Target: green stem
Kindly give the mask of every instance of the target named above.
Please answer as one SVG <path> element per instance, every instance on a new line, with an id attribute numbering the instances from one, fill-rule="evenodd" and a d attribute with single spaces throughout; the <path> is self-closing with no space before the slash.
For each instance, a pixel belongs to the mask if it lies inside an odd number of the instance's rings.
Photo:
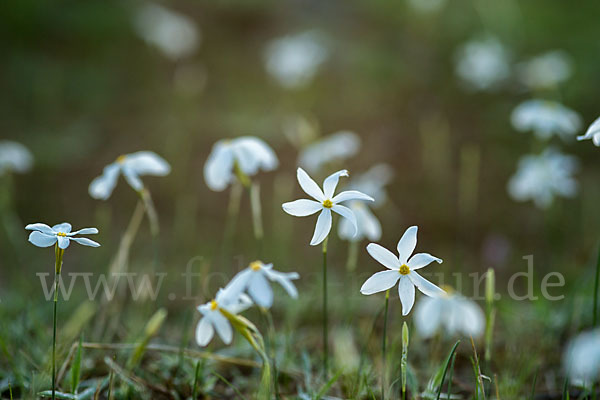
<path id="1" fill-rule="evenodd" d="M 62 261 L 64 250 L 58 247 L 58 243 L 56 243 L 55 248 L 55 286 L 53 308 L 53 328 L 52 351 L 52 400 L 55 400 L 56 382 L 56 350 L 57 316 L 57 308 L 60 278 L 62 266 Z"/>
<path id="2" fill-rule="evenodd" d="M 267 347 L 267 352 L 271 360 L 272 365 L 273 369 L 273 380 L 275 395 L 275 399 L 280 399 L 280 393 L 278 379 L 278 373 L 276 361 L 275 334 L 275 328 L 272 315 L 269 309 L 260 308 L 267 321 L 268 326 Z"/>
<path id="3" fill-rule="evenodd" d="M 325 378 L 327 378 L 328 372 L 328 329 L 327 296 L 327 251 L 328 237 L 323 242 L 322 248 L 323 254 L 323 366 Z"/>
<path id="4" fill-rule="evenodd" d="M 594 299 L 593 308 L 593 327 L 596 327 L 597 323 L 597 317 L 598 311 L 597 313 L 598 301 L 599 290 L 600 272 L 600 248 L 599 250 L 598 257 L 597 261 L 595 279 L 594 290 L 594 296 L 593 301 Z"/>
<path id="5" fill-rule="evenodd" d="M 258 183 L 252 182 L 249 190 L 253 223 L 254 233 L 255 238 L 258 244 L 258 253 L 257 255 L 259 258 L 262 251 L 262 245 L 264 234 L 262 219 L 262 210 L 260 198 L 260 187 Z"/>
<path id="6" fill-rule="evenodd" d="M 231 245 L 235 231 L 236 224 L 239 213 L 242 193 L 242 185 L 236 181 L 231 185 L 229 202 L 227 210 L 227 217 L 222 248 L 223 256 L 225 257 L 229 256 Z"/>
<path id="7" fill-rule="evenodd" d="M 347 271 L 351 272 L 355 270 L 357 265 L 358 253 L 358 246 L 359 242 L 354 240 L 350 240 L 348 246 L 348 255 L 346 267 L 347 267 Z"/>
<path id="8" fill-rule="evenodd" d="M 385 393 L 386 371 L 386 353 L 387 325 L 387 321 L 389 298 L 389 290 L 387 290 L 385 297 L 384 316 L 384 320 L 382 342 L 382 360 L 383 364 L 381 385 L 382 399 L 385 399 Z"/>

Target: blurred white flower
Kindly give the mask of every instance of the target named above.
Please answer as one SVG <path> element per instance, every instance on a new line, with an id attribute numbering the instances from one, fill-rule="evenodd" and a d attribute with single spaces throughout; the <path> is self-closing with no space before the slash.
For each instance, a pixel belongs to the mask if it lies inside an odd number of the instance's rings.
<path id="1" fill-rule="evenodd" d="M 533 131 L 536 136 L 540 139 L 547 140 L 556 134 L 562 138 L 567 140 L 579 130 L 581 126 L 581 117 L 574 111 L 566 107 L 559 103 L 545 100 L 534 99 L 525 101 L 518 105 L 513 111 L 511 117 L 511 121 L 514 128 L 519 131 Z"/>
<path id="2" fill-rule="evenodd" d="M 70 224 L 65 222 L 55 225 L 51 227 L 45 224 L 41 223 L 28 224 L 24 229 L 33 231 L 29 237 L 29 241 L 37 247 L 48 247 L 53 245 L 58 242 L 58 247 L 61 249 L 66 249 L 69 245 L 71 240 L 83 245 L 94 247 L 98 247 L 101 245 L 96 242 L 86 238 L 80 237 L 75 237 L 75 235 L 92 234 L 97 234 L 98 230 L 95 228 L 84 228 L 74 232 L 71 232 L 72 228 Z"/>
<path id="3" fill-rule="evenodd" d="M 285 88 L 292 89 L 305 86 L 311 81 L 321 65 L 328 58 L 328 51 L 319 38 L 318 34 L 311 31 L 298 34 L 277 39 L 270 42 L 265 51 L 265 62 L 267 71 Z"/>
<path id="4" fill-rule="evenodd" d="M 594 145 L 600 147 L 600 117 L 599 117 L 591 124 L 585 134 L 577 137 L 578 140 L 585 140 L 592 139 Z"/>
<path id="5" fill-rule="evenodd" d="M 350 221 L 346 219 L 341 220 L 338 225 L 338 234 L 341 239 L 351 241 L 359 241 L 366 239 L 373 241 L 379 240 L 381 237 L 381 223 L 372 212 L 367 205 L 359 201 L 352 201 L 348 203 L 348 207 L 354 214 L 356 218 L 356 231 Z"/>
<path id="6" fill-rule="evenodd" d="M 445 291 L 421 276 L 415 271 L 428 265 L 432 262 L 442 263 L 442 260 L 427 253 L 418 253 L 412 256 L 417 243 L 417 226 L 411 226 L 404 233 L 397 246 L 398 256 L 376 243 L 371 243 L 367 246 L 367 250 L 371 256 L 389 270 L 376 273 L 369 278 L 362 286 L 360 290 L 362 294 L 369 295 L 390 289 L 399 281 L 398 290 L 402 306 L 402 315 L 407 315 L 412 308 L 415 300 L 415 286 L 425 295 L 434 297 L 444 295 Z"/>
<path id="7" fill-rule="evenodd" d="M 174 60 L 188 56 L 194 52 L 198 46 L 200 41 L 200 32 L 193 20 L 185 15 L 172 11 L 160 5 L 152 3 L 146 3 L 137 10 L 135 17 L 135 29 L 138 35 L 149 44 L 155 46 L 167 57 Z"/>
<path id="8" fill-rule="evenodd" d="M 279 164 L 278 159 L 273 150 L 262 140 L 256 137 L 245 136 L 234 139 L 226 139 L 216 142 L 204 166 L 204 176 L 207 186 L 214 191 L 223 191 L 235 178 L 236 168 L 239 168 L 244 175 L 248 176 L 253 176 L 261 169 L 265 171 L 271 171 L 277 168 Z"/>
<path id="9" fill-rule="evenodd" d="M 415 325 L 419 335 L 424 338 L 428 338 L 432 336 L 438 331 L 442 331 L 450 335 L 461 335 L 477 337 L 483 333 L 485 326 L 485 316 L 479 305 L 475 302 L 470 300 L 448 288 L 444 288 L 447 294 L 439 297 L 426 297 L 421 299 L 417 304 L 415 310 Z"/>
<path id="10" fill-rule="evenodd" d="M 447 0 L 408 0 L 409 5 L 414 9 L 419 12 L 427 13 L 436 11 L 442 8 L 445 4 Z"/>
<path id="11" fill-rule="evenodd" d="M 357 234 L 357 227 L 356 218 L 353 212 L 348 208 L 339 204 L 346 201 L 359 200 L 364 200 L 373 201 L 373 198 L 361 192 L 352 190 L 342 192 L 334 196 L 334 193 L 338 183 L 340 176 L 349 176 L 347 170 L 341 170 L 327 177 L 324 181 L 322 190 L 301 167 L 297 169 L 297 178 L 300 185 L 304 192 L 316 200 L 302 199 L 282 204 L 284 212 L 294 216 L 307 216 L 320 212 L 312 239 L 310 243 L 312 246 L 320 244 L 328 235 L 331 229 L 332 223 L 332 210 L 350 221 L 354 229 L 354 234 Z"/>
<path id="12" fill-rule="evenodd" d="M 456 63 L 455 70 L 458 76 L 472 88 L 478 90 L 484 90 L 495 89 L 499 84 L 507 79 L 510 75 L 509 56 L 507 51 L 498 39 L 491 37 L 487 37 L 483 39 L 470 41 L 463 45 L 458 51 L 456 55 Z"/>
<path id="13" fill-rule="evenodd" d="M 559 50 L 555 50 L 543 54 L 533 58 L 523 63 L 517 64 L 517 73 L 520 81 L 533 89 L 548 88 L 552 87 L 559 83 L 564 81 L 570 77 L 572 72 L 571 60 L 566 52 Z"/>
<path id="14" fill-rule="evenodd" d="M 300 153 L 298 162 L 301 167 L 305 168 L 312 173 L 317 172 L 324 164 L 335 161 L 345 160 L 357 154 L 360 148 L 361 143 L 360 138 L 356 133 L 348 131 L 339 131 L 310 144 L 303 149 Z"/>
<path id="15" fill-rule="evenodd" d="M 389 165 L 383 163 L 375 165 L 365 172 L 356 176 L 349 182 L 348 187 L 371 195 L 375 200 L 372 207 L 378 207 L 385 203 L 388 197 L 388 195 L 385 187 L 391 182 L 394 176 L 393 168 Z"/>
<path id="16" fill-rule="evenodd" d="M 108 165 L 103 169 L 103 173 L 91 182 L 88 189 L 90 196 L 96 199 L 107 200 L 112 193 L 117 182 L 119 175 L 122 174 L 128 183 L 135 191 L 139 192 L 145 187 L 139 177 L 144 175 L 165 176 L 169 174 L 171 169 L 170 165 L 162 158 L 153 152 L 147 151 L 141 151 L 133 153 L 119 156 L 116 161 Z"/>
<path id="17" fill-rule="evenodd" d="M 588 387 L 590 384 L 598 381 L 600 374 L 600 329 L 589 331 L 580 334 L 570 341 L 563 356 L 563 364 L 566 371 L 569 376 L 571 383 Z"/>
<path id="18" fill-rule="evenodd" d="M 33 157 L 30 151 L 26 147 L 19 143 L 14 141 L 2 140 L 0 143 L 0 175 L 4 174 L 7 171 L 22 173 L 29 171 L 33 164 Z"/>
<path id="19" fill-rule="evenodd" d="M 540 208 L 546 208 L 550 206 L 555 196 L 572 197 L 577 193 L 578 185 L 572 175 L 578 170 L 579 164 L 577 159 L 573 156 L 563 154 L 553 148 L 548 148 L 539 155 L 532 154 L 524 156 L 519 160 L 517 172 L 511 178 L 508 183 L 508 191 L 511 197 L 517 201 L 533 200 L 536 206 Z"/>
<path id="20" fill-rule="evenodd" d="M 273 281 L 279 283 L 293 299 L 297 298 L 298 294 L 297 290 L 292 281 L 300 278 L 297 272 L 285 273 L 273 270 L 273 264 L 265 264 L 260 261 L 254 261 L 244 270 L 238 273 L 232 280 L 231 285 L 243 291 L 247 291 L 254 303 L 261 307 L 270 308 L 273 303 L 273 292 L 268 281 Z"/>
<path id="21" fill-rule="evenodd" d="M 196 328 L 196 341 L 201 346 L 205 346 L 212 340 L 215 330 L 223 342 L 227 345 L 231 343 L 233 335 L 232 327 L 228 319 L 221 312 L 222 309 L 232 314 L 237 314 L 245 310 L 251 306 L 252 302 L 249 297 L 239 291 L 239 285 L 234 286 L 230 283 L 223 289 L 219 289 L 215 298 L 209 302 L 197 307 L 198 311 L 203 315 Z"/>

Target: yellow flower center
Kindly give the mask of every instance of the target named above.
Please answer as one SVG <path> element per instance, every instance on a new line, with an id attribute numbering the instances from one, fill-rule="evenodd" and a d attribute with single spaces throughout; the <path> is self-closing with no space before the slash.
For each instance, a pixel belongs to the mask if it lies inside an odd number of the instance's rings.
<path id="1" fill-rule="evenodd" d="M 324 207 L 329 209 L 333 207 L 333 204 L 331 200 L 328 199 L 323 201 L 323 205 Z"/>
<path id="2" fill-rule="evenodd" d="M 447 295 L 452 295 L 454 292 L 454 288 L 448 285 L 444 284 L 439 286 L 445 291 Z"/>
<path id="3" fill-rule="evenodd" d="M 67 235 L 67 234 L 62 232 L 58 232 L 57 235 L 58 236 L 62 237 L 66 237 Z"/>
<path id="4" fill-rule="evenodd" d="M 399 269 L 399 273 L 402 275 L 408 275 L 410 273 L 410 269 L 406 264 L 402 264 Z"/>
<path id="5" fill-rule="evenodd" d="M 253 271 L 257 271 L 261 269 L 262 267 L 262 266 L 260 261 L 255 261 L 251 263 L 250 262 L 250 267 Z"/>
<path id="6" fill-rule="evenodd" d="M 215 310 L 218 308 L 218 304 L 216 300 L 212 300 L 210 303 L 210 309 L 214 311 Z"/>
<path id="7" fill-rule="evenodd" d="M 120 155 L 119 157 L 118 155 L 116 162 L 120 164 L 123 164 L 124 163 L 126 159 L 126 155 Z"/>

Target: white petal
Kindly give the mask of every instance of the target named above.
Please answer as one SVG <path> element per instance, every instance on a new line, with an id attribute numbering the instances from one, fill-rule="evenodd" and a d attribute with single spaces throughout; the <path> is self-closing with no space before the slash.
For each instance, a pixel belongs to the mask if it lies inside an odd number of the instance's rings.
<path id="1" fill-rule="evenodd" d="M 322 204 L 316 201 L 307 199 L 300 199 L 295 201 L 284 203 L 282 206 L 283 210 L 287 213 L 294 216 L 306 216 L 311 215 L 323 209 Z"/>
<path id="2" fill-rule="evenodd" d="M 141 151 L 126 155 L 124 165 L 125 163 L 126 168 L 130 169 L 138 176 L 146 175 L 165 176 L 169 174 L 171 170 L 169 163 L 155 153 L 150 151 Z"/>
<path id="3" fill-rule="evenodd" d="M 390 270 L 389 270 L 376 273 L 366 280 L 359 291 L 365 295 L 370 295 L 379 292 L 387 290 L 394 286 L 401 276 L 398 271 Z"/>
<path id="4" fill-rule="evenodd" d="M 210 319 L 214 326 L 217 333 L 223 342 L 227 345 L 231 343 L 233 334 L 231 325 L 227 319 L 218 311 L 214 311 L 209 314 Z"/>
<path id="5" fill-rule="evenodd" d="M 332 212 L 333 211 L 337 213 L 346 219 L 350 221 L 353 226 L 353 236 L 356 236 L 357 230 L 358 232 L 356 217 L 353 212 L 353 211 L 346 207 L 341 205 L 340 205 L 335 204 L 332 208 Z"/>
<path id="6" fill-rule="evenodd" d="M 116 163 L 113 163 L 108 165 L 104 168 L 103 173 L 92 181 L 89 186 L 88 191 L 91 197 L 96 199 L 107 200 L 110 196 L 116 185 L 118 178 L 120 170 L 120 165 Z"/>
<path id="7" fill-rule="evenodd" d="M 348 177 L 349 175 L 347 170 L 341 170 L 332 174 L 325 179 L 323 183 L 323 191 L 326 199 L 330 199 L 333 197 L 336 187 L 337 187 L 340 176 Z"/>
<path id="8" fill-rule="evenodd" d="M 266 171 L 271 171 L 278 167 L 279 162 L 273 150 L 262 140 L 256 137 L 248 136 L 233 139 L 232 143 L 233 151 L 243 172 L 248 175 L 255 175 L 261 168 Z"/>
<path id="9" fill-rule="evenodd" d="M 391 252 L 382 246 L 378 244 L 374 243 L 370 243 L 366 248 L 369 254 L 377 261 L 383 265 L 387 268 L 391 269 L 397 272 L 400 266 L 398 258 Z"/>
<path id="10" fill-rule="evenodd" d="M 357 222 L 359 230 L 370 240 L 379 240 L 381 237 L 381 224 L 375 215 L 371 211 L 367 206 L 363 206 L 359 208 L 359 212 L 354 212 L 357 217 Z"/>
<path id="11" fill-rule="evenodd" d="M 124 165 L 122 169 L 122 171 L 123 175 L 128 183 L 134 190 L 138 192 L 142 190 L 143 188 L 143 184 L 138 175 L 136 171 L 130 168 L 126 165 Z"/>
<path id="12" fill-rule="evenodd" d="M 407 229 L 398 243 L 397 248 L 399 255 L 399 259 L 401 264 L 406 264 L 408 259 L 412 254 L 416 246 L 417 240 L 417 234 L 418 226 L 412 226 Z"/>
<path id="13" fill-rule="evenodd" d="M 230 184 L 233 178 L 232 170 L 234 161 L 233 154 L 231 147 L 219 140 L 214 146 L 204 166 L 204 178 L 207 185 L 212 191 L 222 191 Z"/>
<path id="14" fill-rule="evenodd" d="M 415 271 L 411 271 L 408 276 L 414 285 L 423 293 L 428 296 L 437 297 L 445 294 L 446 292 L 442 289 L 427 280 L 421 276 Z"/>
<path id="15" fill-rule="evenodd" d="M 65 249 L 69 246 L 70 242 L 69 238 L 60 236 L 57 236 L 58 243 L 58 247 L 64 250 Z"/>
<path id="16" fill-rule="evenodd" d="M 435 261 L 440 264 L 444 261 L 430 254 L 426 253 L 418 253 L 411 257 L 407 264 L 411 270 L 416 270 L 424 267 Z"/>
<path id="17" fill-rule="evenodd" d="M 415 298 L 415 288 L 411 280 L 407 277 L 403 276 L 400 280 L 398 287 L 398 291 L 399 295 L 402 305 L 402 313 L 405 317 L 411 310 L 414 304 Z"/>
<path id="18" fill-rule="evenodd" d="M 333 203 L 340 203 L 345 201 L 354 200 L 375 201 L 372 197 L 365 194 L 359 191 L 353 190 L 347 190 L 349 191 L 344 191 L 340 193 L 331 199 Z"/>
<path id="19" fill-rule="evenodd" d="M 214 330 L 213 326 L 210 321 L 208 317 L 203 317 L 198 324 L 196 330 L 196 340 L 198 344 L 203 347 L 207 345 L 210 342 L 214 335 Z"/>
<path id="20" fill-rule="evenodd" d="M 298 168 L 297 173 L 297 178 L 300 185 L 304 192 L 318 201 L 322 202 L 326 199 L 322 191 L 316 183 L 302 168 Z"/>
<path id="21" fill-rule="evenodd" d="M 29 236 L 29 241 L 36 246 L 41 247 L 48 247 L 54 245 L 58 238 L 54 235 L 49 235 L 42 233 L 38 231 L 33 231 Z"/>
<path id="22" fill-rule="evenodd" d="M 464 333 L 472 336 L 477 337 L 483 334 L 484 329 L 485 325 L 485 317 L 480 307 L 475 303 L 469 300 L 465 299 L 461 299 L 461 303 L 462 319 L 461 328 Z"/>
<path id="23" fill-rule="evenodd" d="M 240 294 L 245 291 L 248 286 L 248 282 L 252 276 L 252 271 L 249 267 L 236 274 L 226 286 L 224 289 L 220 289 L 217 295 L 216 299 L 219 304 L 225 304 L 225 305 L 237 303 L 239 299 Z"/>
<path id="24" fill-rule="evenodd" d="M 272 281 L 278 282 L 286 291 L 292 298 L 298 298 L 298 293 L 296 288 L 292 281 L 292 280 L 299 279 L 299 274 L 295 272 L 289 273 L 285 273 L 269 269 L 265 269 L 264 272 L 267 277 Z"/>
<path id="25" fill-rule="evenodd" d="M 52 229 L 52 228 L 45 224 L 41 223 L 35 223 L 33 224 L 28 224 L 25 228 L 26 230 L 30 230 L 39 231 L 48 235 L 54 235 L 55 233 Z"/>
<path id="26" fill-rule="evenodd" d="M 417 304 L 414 316 L 415 326 L 420 336 L 424 338 L 429 338 L 435 333 L 439 326 L 442 319 L 442 314 L 443 310 L 440 301 L 445 301 L 440 298 L 422 297 Z"/>
<path id="27" fill-rule="evenodd" d="M 332 217 L 330 209 L 323 209 L 319 215 L 313 236 L 311 240 L 310 245 L 314 246 L 320 244 L 328 235 L 331 229 L 332 223 Z"/>
<path id="28" fill-rule="evenodd" d="M 71 232 L 72 228 L 71 224 L 65 222 L 63 223 L 57 224 L 52 227 L 52 230 L 55 232 L 67 233 L 67 234 Z"/>
<path id="29" fill-rule="evenodd" d="M 257 305 L 262 307 L 269 308 L 272 306 L 273 300 L 273 292 L 267 280 L 261 271 L 253 271 L 252 277 L 248 284 L 248 292 L 249 294 Z"/>
<path id="30" fill-rule="evenodd" d="M 239 296 L 238 301 L 237 303 L 228 305 L 224 308 L 228 311 L 233 314 L 238 314 L 244 311 L 253 305 L 252 299 L 247 295 L 245 293 L 241 293 Z"/>
<path id="31" fill-rule="evenodd" d="M 98 233 L 98 229 L 96 228 L 83 228 L 79 230 L 74 232 L 69 233 L 68 236 L 73 236 L 79 234 L 96 234 Z"/>
<path id="32" fill-rule="evenodd" d="M 70 237 L 70 240 L 72 240 L 80 244 L 92 247 L 100 247 L 100 244 L 94 241 L 87 238 L 77 237 Z"/>

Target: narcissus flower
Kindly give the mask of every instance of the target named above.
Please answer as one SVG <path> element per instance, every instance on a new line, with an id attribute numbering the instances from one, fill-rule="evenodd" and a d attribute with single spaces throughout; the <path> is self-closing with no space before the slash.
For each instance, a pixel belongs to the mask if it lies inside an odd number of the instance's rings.
<path id="1" fill-rule="evenodd" d="M 117 182 L 119 175 L 122 174 L 127 182 L 135 191 L 140 192 L 144 187 L 140 177 L 144 175 L 165 176 L 169 174 L 171 169 L 170 165 L 162 158 L 153 152 L 147 151 L 140 151 L 133 153 L 119 156 L 116 161 L 106 166 L 103 171 L 102 175 L 94 179 L 89 186 L 89 193 L 91 197 L 98 199 L 107 200 L 112 193 Z"/>
<path id="2" fill-rule="evenodd" d="M 351 241 L 360 241 L 364 239 L 368 239 L 372 241 L 381 239 L 381 223 L 369 208 L 367 205 L 360 201 L 351 201 L 347 205 L 354 214 L 356 218 L 356 231 L 350 220 L 343 218 L 338 225 L 338 234 L 341 239 Z"/>
<path id="3" fill-rule="evenodd" d="M 28 224 L 25 228 L 27 230 L 32 230 L 28 240 L 37 247 L 48 247 L 53 245 L 58 242 L 58 247 L 61 249 L 66 249 L 69 245 L 71 240 L 83 245 L 94 247 L 99 247 L 100 244 L 87 238 L 81 237 L 77 237 L 74 235 L 97 234 L 98 230 L 95 228 L 84 228 L 74 232 L 71 232 L 72 228 L 70 224 L 65 222 L 51 227 L 45 224 L 41 223 Z"/>
<path id="4" fill-rule="evenodd" d="M 318 171 L 325 165 L 332 162 L 345 160 L 357 154 L 360 149 L 361 143 L 360 137 L 356 133 L 349 131 L 339 131 L 321 138 L 309 144 L 300 152 L 298 162 L 299 166 L 307 169 L 310 173 L 314 173 Z"/>
<path id="5" fill-rule="evenodd" d="M 354 236 L 357 232 L 357 224 L 355 215 L 350 209 L 340 204 L 341 202 L 356 200 L 364 200 L 373 201 L 373 198 L 361 192 L 353 190 L 342 192 L 334 196 L 334 193 L 338 183 L 340 176 L 349 176 L 347 170 L 341 170 L 327 177 L 324 181 L 322 190 L 317 184 L 302 168 L 298 168 L 297 173 L 297 178 L 300 185 L 304 192 L 316 200 L 302 199 L 282 204 L 284 212 L 294 216 L 308 216 L 320 212 L 310 244 L 314 246 L 320 244 L 328 235 L 331 229 L 332 223 L 332 210 L 350 221 L 354 229 Z"/>
<path id="6" fill-rule="evenodd" d="M 482 39 L 469 41 L 460 48 L 456 56 L 456 74 L 467 84 L 469 88 L 476 90 L 490 90 L 495 89 L 510 76 L 509 53 L 499 40 L 494 37 L 489 36 Z"/>
<path id="7" fill-rule="evenodd" d="M 297 272 L 285 273 L 273 270 L 273 264 L 265 264 L 260 261 L 254 261 L 244 270 L 238 273 L 232 280 L 231 285 L 248 293 L 254 302 L 259 306 L 267 308 L 271 308 L 273 301 L 273 292 L 268 281 L 278 282 L 292 298 L 297 298 L 298 294 L 297 290 L 292 281 L 300 278 Z"/>
<path id="8" fill-rule="evenodd" d="M 33 157 L 30 151 L 26 147 L 19 143 L 14 141 L 2 140 L 0 143 L 0 175 L 4 174 L 5 171 L 10 171 L 19 173 L 23 173 L 29 171 L 33 163 Z"/>
<path id="9" fill-rule="evenodd" d="M 421 276 L 415 271 L 428 265 L 434 261 L 442 264 L 442 260 L 427 253 L 418 253 L 410 257 L 415 249 L 417 241 L 417 226 L 411 226 L 404 233 L 397 246 L 398 256 L 376 243 L 370 243 L 367 247 L 370 256 L 390 270 L 376 273 L 369 278 L 362 286 L 360 290 L 362 294 L 369 295 L 390 289 L 399 281 L 398 290 L 402 306 L 402 315 L 407 315 L 412 308 L 415 300 L 415 286 L 425 295 L 433 297 L 444 295 L 445 291 Z"/>
<path id="10" fill-rule="evenodd" d="M 260 170 L 271 171 L 277 168 L 279 164 L 278 159 L 273 150 L 263 140 L 256 137 L 246 136 L 233 139 L 227 139 L 221 140 L 215 143 L 209 156 L 204 166 L 204 176 L 207 186 L 214 191 L 223 191 L 236 177 L 236 173 L 241 173 L 246 176 L 253 176 Z M 239 172 L 235 170 L 239 168 Z"/>
<path id="11" fill-rule="evenodd" d="M 577 137 L 578 140 L 585 140 L 592 139 L 594 145 L 600 147 L 600 117 L 599 117 L 591 124 L 585 134 Z"/>
<path id="12" fill-rule="evenodd" d="M 519 131 L 532 131 L 540 139 L 546 140 L 555 135 L 567 140 L 579 130 L 581 126 L 581 118 L 578 113 L 566 107 L 559 103 L 551 101 L 534 99 L 525 101 L 518 105 L 513 111 L 511 115 L 511 121 L 514 128 Z"/>
<path id="13" fill-rule="evenodd" d="M 572 383 L 579 385 L 588 387 L 599 380 L 600 372 L 600 329 L 596 329 L 591 331 L 583 332 L 570 341 L 564 354 L 563 359 L 564 367 Z"/>

